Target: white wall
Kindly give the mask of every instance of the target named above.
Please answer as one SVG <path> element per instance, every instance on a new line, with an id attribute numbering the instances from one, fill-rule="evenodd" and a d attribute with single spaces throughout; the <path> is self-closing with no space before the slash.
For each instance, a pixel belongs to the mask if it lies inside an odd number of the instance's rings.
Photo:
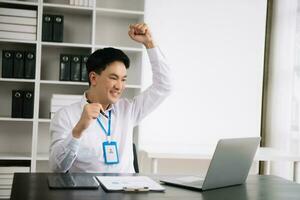
<path id="1" fill-rule="evenodd" d="M 261 112 L 264 44 L 265 34 L 266 0 L 163 0 L 148 0 L 145 6 L 145 20 L 150 26 L 161 48 L 166 55 L 173 70 L 174 86 L 174 92 L 157 110 L 143 121 L 141 128 L 139 147 L 150 145 L 186 145 L 215 144 L 218 138 L 227 137 L 260 136 L 260 120 Z M 150 70 L 144 72 L 146 78 L 145 86 L 151 83 Z"/>

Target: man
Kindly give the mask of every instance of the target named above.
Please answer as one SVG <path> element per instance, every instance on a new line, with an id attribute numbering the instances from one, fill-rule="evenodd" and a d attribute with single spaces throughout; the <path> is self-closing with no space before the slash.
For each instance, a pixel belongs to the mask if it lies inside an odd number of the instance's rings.
<path id="1" fill-rule="evenodd" d="M 81 101 L 73 104 L 62 109 L 55 114 L 50 126 L 50 131 L 52 140 L 50 147 L 50 166 L 53 171 L 60 172 L 90 172 L 113 173 L 134 173 L 133 160 L 133 128 L 147 115 L 152 111 L 167 97 L 171 90 L 171 84 L 169 74 L 170 69 L 166 63 L 164 57 L 154 42 L 148 26 L 144 23 L 138 24 L 130 25 L 128 35 L 135 41 L 141 43 L 145 46 L 152 66 L 153 78 L 153 82 L 151 86 L 132 100 L 124 99 L 120 99 L 121 94 L 125 88 L 126 74 L 129 67 L 129 58 L 120 50 L 112 48 L 106 48 L 95 51 L 89 58 L 87 62 L 87 68 L 89 76 L 89 89 L 85 92 Z"/>

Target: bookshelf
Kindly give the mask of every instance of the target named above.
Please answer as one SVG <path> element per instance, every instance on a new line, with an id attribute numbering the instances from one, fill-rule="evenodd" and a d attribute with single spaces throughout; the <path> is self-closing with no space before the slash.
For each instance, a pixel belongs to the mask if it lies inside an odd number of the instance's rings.
<path id="1" fill-rule="evenodd" d="M 144 48 L 130 39 L 127 33 L 129 24 L 142 22 L 144 18 L 144 0 L 95 0 L 91 7 L 85 7 L 70 5 L 68 0 L 37 0 L 15 1 L 0 0 L 0 7 L 9 5 L 15 8 L 21 8 L 25 6 L 37 10 L 37 40 L 35 41 L 8 39 L 0 39 L 1 60 L 2 58 L 2 49 L 33 50 L 36 54 L 36 60 L 35 79 L 0 78 L 0 100 L 1 104 L 0 111 L 0 160 L 30 160 L 30 172 L 45 172 L 49 171 L 48 164 L 49 157 L 48 153 L 49 149 L 50 139 L 49 129 L 50 123 L 49 113 L 50 109 L 50 100 L 53 93 L 62 94 L 82 94 L 88 88 L 88 84 L 83 82 L 59 81 L 59 57 L 61 53 L 82 55 L 89 54 L 97 49 L 109 46 L 121 49 L 130 57 L 131 65 L 128 74 L 127 88 L 123 96 L 130 98 L 139 93 L 141 89 L 142 81 L 142 73 L 143 59 L 145 52 Z M 34 115 L 32 119 L 15 118 L 11 118 L 11 91 L 14 89 L 30 89 L 34 90 Z M 64 42 L 46 42 L 41 40 L 42 30 L 42 17 L 44 13 L 51 14 L 64 15 Z M 134 130 L 137 132 L 138 128 Z"/>

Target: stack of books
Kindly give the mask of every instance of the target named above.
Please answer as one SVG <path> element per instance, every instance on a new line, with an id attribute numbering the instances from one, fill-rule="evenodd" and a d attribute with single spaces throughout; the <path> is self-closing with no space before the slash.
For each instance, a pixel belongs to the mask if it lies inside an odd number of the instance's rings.
<path id="1" fill-rule="evenodd" d="M 93 7 L 94 3 L 95 3 L 94 0 L 69 0 L 69 4 L 71 5 L 80 6 L 89 7 Z"/>
<path id="2" fill-rule="evenodd" d="M 9 199 L 10 197 L 14 173 L 19 172 L 30 172 L 30 167 L 22 166 L 1 166 L 0 169 L 0 199 L 4 199 L 2 198 Z"/>
<path id="3" fill-rule="evenodd" d="M 37 27 L 37 11 L 35 10 L 24 9 L 14 8 L 9 8 L 1 7 L 0 10 L 0 38 L 8 39 L 25 40 L 30 40 L 35 41 L 36 39 Z"/>
<path id="4" fill-rule="evenodd" d="M 71 95 L 57 94 L 53 94 L 51 100 L 50 114 L 50 118 L 52 119 L 55 113 L 59 110 L 64 107 L 72 104 L 81 100 L 82 96 L 83 95 Z"/>

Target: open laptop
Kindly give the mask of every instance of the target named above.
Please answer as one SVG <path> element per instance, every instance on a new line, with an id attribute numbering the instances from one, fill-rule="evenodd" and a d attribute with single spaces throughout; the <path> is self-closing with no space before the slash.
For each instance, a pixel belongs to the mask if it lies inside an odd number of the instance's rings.
<path id="1" fill-rule="evenodd" d="M 165 178 L 160 180 L 162 183 L 186 188 L 188 189 L 205 190 L 213 189 L 223 187 L 236 185 L 243 184 L 246 180 L 256 152 L 260 141 L 260 137 L 251 137 L 247 138 L 223 139 L 219 140 L 214 153 L 207 172 L 205 178 L 201 179 L 200 177 L 192 176 L 176 178 Z"/>

